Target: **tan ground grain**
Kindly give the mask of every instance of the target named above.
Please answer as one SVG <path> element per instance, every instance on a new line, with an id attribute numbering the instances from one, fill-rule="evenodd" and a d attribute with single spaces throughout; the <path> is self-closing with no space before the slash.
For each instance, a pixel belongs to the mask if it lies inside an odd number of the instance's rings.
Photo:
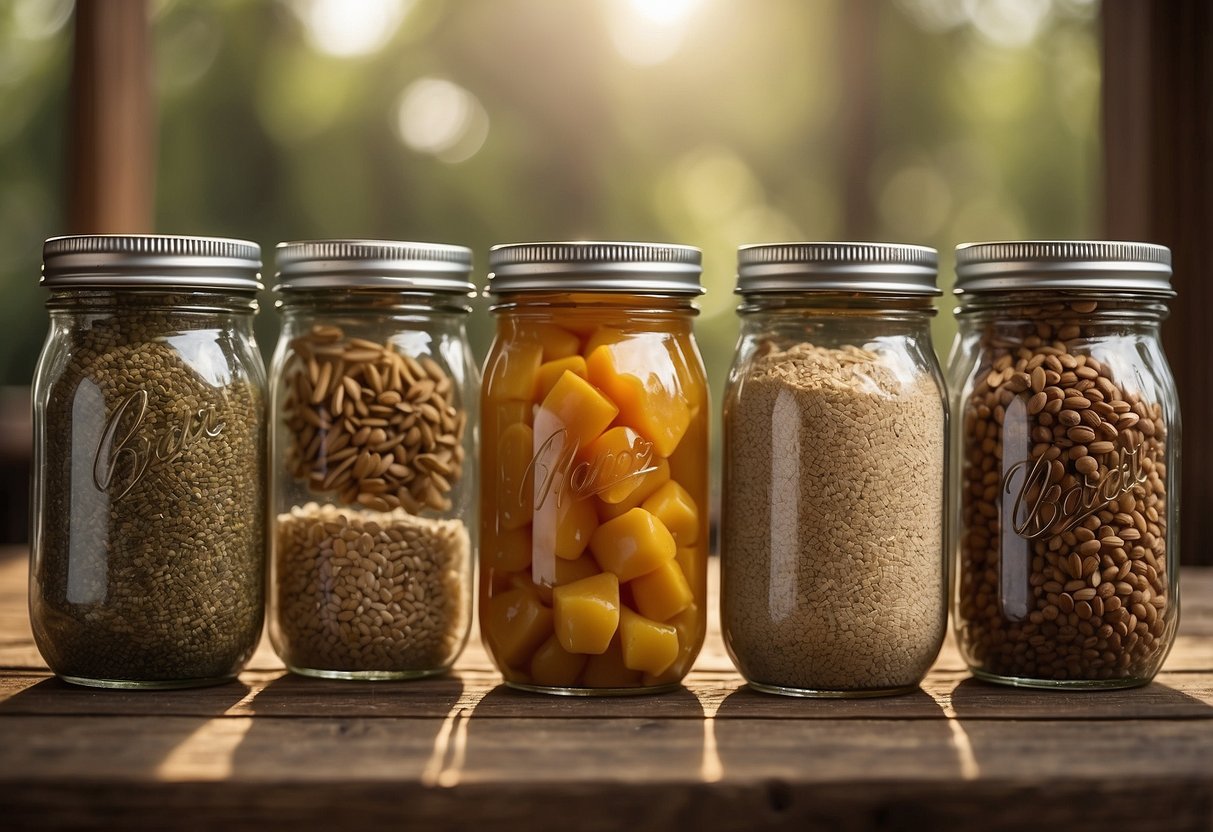
<path id="1" fill-rule="evenodd" d="M 956 624 L 962 647 L 980 670 L 1003 676 L 1051 680 L 1135 680 L 1151 678 L 1164 659 L 1175 628 L 1175 609 L 1170 600 L 1167 548 L 1166 424 L 1161 406 L 1121 383 L 1107 364 L 1084 352 L 1095 302 L 1086 300 L 1007 311 L 1007 319 L 1036 322 L 1021 332 L 986 331 L 975 389 L 964 404 L 959 583 Z M 1006 458 L 1050 459 L 1049 490 L 1060 494 L 1086 481 L 1099 482 L 1120 465 L 1127 450 L 1138 449 L 1146 481 L 1099 508 L 1074 528 L 1032 540 L 1021 552 L 1002 551 L 1004 532 L 1000 493 Z M 1026 614 L 1013 614 L 1003 607 L 1005 598 L 1025 598 Z M 1015 425 L 1013 435 L 1008 410 L 1016 399 L 1025 402 Z M 1002 572 L 1021 575 L 1023 585 L 1003 585 Z M 1021 436 L 1022 447 L 1004 447 L 1005 436 Z M 1042 495 L 1036 487 L 1027 494 L 1029 504 Z"/>
<path id="2" fill-rule="evenodd" d="M 310 503 L 278 516 L 276 555 L 276 645 L 289 666 L 316 670 L 404 672 L 441 670 L 452 664 L 468 632 L 471 559 L 467 529 L 459 520 L 434 520 L 412 516 L 401 510 L 382 512 L 343 509 Z"/>
<path id="3" fill-rule="evenodd" d="M 134 304 L 70 332 L 65 367 L 47 393 L 43 508 L 36 520 L 41 531 L 40 556 L 35 566 L 31 613 L 40 648 L 56 673 L 91 679 L 163 681 L 220 678 L 237 672 L 254 648 L 262 626 L 263 565 L 264 423 L 262 390 L 245 376 L 229 376 L 233 362 L 209 332 L 226 329 L 226 319 L 208 313 L 168 314 Z M 166 465 L 152 464 L 126 495 L 96 489 L 91 473 L 106 420 L 125 399 L 142 390 L 148 395 L 147 409 L 137 435 L 151 441 L 174 434 L 192 414 L 213 409 L 219 435 L 201 438 Z M 133 473 L 124 460 L 117 470 L 119 480 Z"/>
<path id="4" fill-rule="evenodd" d="M 726 411 L 726 471 L 722 536 L 723 622 L 731 651 L 748 680 L 784 687 L 825 690 L 889 689 L 916 684 L 929 668 L 942 642 L 945 624 L 942 537 L 944 437 L 944 408 L 940 392 L 931 377 L 901 381 L 877 353 L 851 346 L 835 350 L 804 344 L 758 357 Z"/>

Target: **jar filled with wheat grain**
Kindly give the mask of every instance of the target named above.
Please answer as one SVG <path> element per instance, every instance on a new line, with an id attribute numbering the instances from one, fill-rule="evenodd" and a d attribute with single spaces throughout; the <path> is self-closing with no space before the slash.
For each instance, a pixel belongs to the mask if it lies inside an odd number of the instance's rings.
<path id="1" fill-rule="evenodd" d="M 312 676 L 347 679 L 408 679 L 446 672 L 463 648 L 470 627 L 476 496 L 474 468 L 478 376 L 466 335 L 472 254 L 467 248 L 438 244 L 364 240 L 326 240 L 280 243 L 276 253 L 283 328 L 271 369 L 272 512 L 270 634 L 275 649 L 291 671 Z"/>
<path id="2" fill-rule="evenodd" d="M 975 675 L 990 681 L 1032 687 L 1118 688 L 1146 684 L 1156 675 L 1173 642 L 1178 616 L 1177 489 L 1180 416 L 1175 386 L 1159 335 L 1172 296 L 1170 252 L 1163 246 L 1120 242 L 1005 242 L 962 245 L 956 250 L 959 331 L 949 369 L 953 395 L 953 624 L 960 649 Z"/>

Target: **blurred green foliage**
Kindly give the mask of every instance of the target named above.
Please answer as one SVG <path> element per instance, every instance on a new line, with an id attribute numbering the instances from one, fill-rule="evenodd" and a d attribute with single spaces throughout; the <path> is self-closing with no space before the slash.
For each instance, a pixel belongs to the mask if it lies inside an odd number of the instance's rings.
<path id="1" fill-rule="evenodd" d="M 1091 236 L 1097 227 L 1099 66 L 1094 4 L 1088 0 L 764 0 L 760 3 L 698 0 L 161 0 L 152 4 L 159 117 L 156 231 L 245 237 L 261 242 L 269 257 L 277 240 L 344 236 L 443 241 L 474 248 L 481 280 L 488 246 L 498 242 L 581 238 L 666 240 L 704 248 L 706 294 L 698 333 L 718 398 L 737 331 L 731 293 L 736 245 L 785 239 L 867 239 L 925 243 L 942 249 L 941 283 L 950 289 L 951 247 L 974 239 Z M 41 240 L 63 231 L 65 134 L 71 3 L 64 0 L 8 0 L 0 6 L 0 210 L 0 384 L 27 384 L 45 328 L 37 279 Z M 268 298 L 258 328 L 264 349 L 272 347 L 277 323 Z M 492 333 L 482 301 L 472 329 L 481 352 Z M 935 331 L 942 353 L 953 329 L 946 298 Z M 842 115 L 857 103 L 866 115 L 857 134 Z"/>

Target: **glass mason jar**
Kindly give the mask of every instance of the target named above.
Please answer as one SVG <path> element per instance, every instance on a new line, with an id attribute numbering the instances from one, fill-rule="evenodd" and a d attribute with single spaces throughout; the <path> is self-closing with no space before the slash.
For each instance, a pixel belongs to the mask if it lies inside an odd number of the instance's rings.
<path id="1" fill-rule="evenodd" d="M 1178 554 L 1179 412 L 1175 387 L 1158 335 L 1171 290 L 1169 250 L 1157 245 L 1109 242 L 1014 242 L 964 245 L 957 249 L 958 334 L 952 353 L 950 372 L 956 417 L 953 435 L 954 552 L 953 623 L 960 649 L 975 675 L 990 681 L 1033 687 L 1129 687 L 1147 683 L 1157 673 L 1172 644 L 1178 619 Z"/>
<path id="2" fill-rule="evenodd" d="M 217 683 L 234 677 L 255 649 L 263 622 L 264 508 L 264 368 L 251 330 L 259 284 L 260 248 L 249 241 L 188 237 L 107 235 L 52 238 L 45 243 L 42 285 L 49 289 L 50 330 L 34 378 L 33 536 L 30 581 L 30 617 L 37 646 L 53 672 L 70 683 L 112 688 L 175 688 Z"/>
<path id="3" fill-rule="evenodd" d="M 879 696 L 912 690 L 921 681 L 940 650 L 947 626 L 944 536 L 946 404 L 941 371 L 929 337 L 937 270 L 936 251 L 925 247 L 871 243 L 799 243 L 750 246 L 740 249 L 738 283 L 742 329 L 725 398 L 721 539 L 722 625 L 727 650 L 751 687 L 763 692 L 806 697 Z"/>
<path id="4" fill-rule="evenodd" d="M 464 647 L 470 627 L 475 515 L 475 434 L 478 374 L 467 339 L 472 252 L 459 246 L 385 241 L 335 240 L 281 243 L 276 251 L 283 330 L 272 363 L 271 449 L 273 532 L 271 548 L 270 634 L 273 645 L 290 670 L 304 675 L 348 679 L 404 679 L 444 673 Z"/>
<path id="5" fill-rule="evenodd" d="M 576 242 L 498 246 L 491 251 L 488 292 L 496 297 L 497 334 L 486 362 L 482 399 L 483 465 L 481 531 L 480 624 L 485 645 L 510 686 L 540 692 L 581 695 L 644 693 L 674 688 L 689 670 L 702 643 L 706 625 L 706 560 L 708 552 L 708 389 L 692 328 L 701 267 L 698 249 L 665 244 Z"/>

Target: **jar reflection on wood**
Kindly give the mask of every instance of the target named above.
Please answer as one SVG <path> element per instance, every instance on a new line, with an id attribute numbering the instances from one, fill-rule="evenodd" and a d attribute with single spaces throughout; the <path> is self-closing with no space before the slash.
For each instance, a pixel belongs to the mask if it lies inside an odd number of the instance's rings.
<path id="1" fill-rule="evenodd" d="M 1042 687 L 1127 687 L 1146 683 L 1156 674 L 1171 646 L 1178 618 L 1176 492 L 1178 480 L 1179 413 L 1173 380 L 1158 335 L 1171 290 L 1169 251 L 1161 246 L 1134 243 L 1026 242 L 962 245 L 957 252 L 958 333 L 950 368 L 956 411 L 954 483 L 956 498 L 954 623 L 961 651 L 976 674 L 991 681 Z"/>
<path id="2" fill-rule="evenodd" d="M 750 686 L 765 692 L 801 696 L 872 696 L 903 692 L 919 684 L 938 652 L 946 629 L 943 528 L 946 433 L 942 375 L 929 341 L 936 273 L 936 251 L 922 247 L 881 244 L 802 243 L 749 246 L 740 251 L 738 285 L 742 331 L 725 399 L 721 548 L 722 622 L 726 646 Z"/>
<path id="3" fill-rule="evenodd" d="M 708 392 L 702 363 L 692 335 L 693 298 L 700 294 L 700 251 L 678 245 L 585 242 L 499 246 L 491 252 L 489 290 L 496 298 L 497 334 L 487 360 L 482 394 L 483 478 L 480 621 L 486 647 L 510 686 L 542 692 L 589 695 L 650 692 L 674 687 L 690 669 L 704 637 L 708 530 Z"/>
<path id="4" fill-rule="evenodd" d="M 35 375 L 35 477 L 30 609 L 36 643 L 53 672 L 71 682 L 102 687 L 184 687 L 223 681 L 235 675 L 255 648 L 263 618 L 264 369 L 251 333 L 261 256 L 258 246 L 243 241 L 163 236 L 93 236 L 50 239 L 45 246 L 42 284 L 50 290 L 51 328 Z"/>
<path id="5" fill-rule="evenodd" d="M 471 613 L 476 391 L 478 372 L 472 361 L 466 331 L 471 253 L 464 247 L 388 241 L 338 240 L 279 244 L 278 255 L 283 330 L 273 363 L 272 462 L 275 523 L 272 557 L 270 636 L 289 669 L 306 675 L 353 679 L 401 679 L 445 672 L 453 663 L 468 637 Z"/>

